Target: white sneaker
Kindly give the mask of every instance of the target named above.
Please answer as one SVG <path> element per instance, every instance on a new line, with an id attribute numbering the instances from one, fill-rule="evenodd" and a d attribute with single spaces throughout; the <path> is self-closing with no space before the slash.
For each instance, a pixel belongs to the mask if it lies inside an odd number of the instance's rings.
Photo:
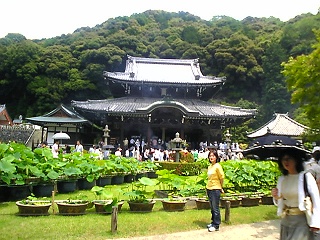
<path id="1" fill-rule="evenodd" d="M 211 227 L 209 227 L 208 230 L 210 232 L 219 231 L 219 228 L 217 228 L 213 226 Z"/>

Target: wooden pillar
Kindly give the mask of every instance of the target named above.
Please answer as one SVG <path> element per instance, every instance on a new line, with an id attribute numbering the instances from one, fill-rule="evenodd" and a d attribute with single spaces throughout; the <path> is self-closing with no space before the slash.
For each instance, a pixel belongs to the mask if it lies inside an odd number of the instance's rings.
<path id="1" fill-rule="evenodd" d="M 118 219 L 118 208 L 117 206 L 113 206 L 112 208 L 111 223 L 111 231 L 112 233 L 116 233 L 117 229 Z"/>
<path id="2" fill-rule="evenodd" d="M 124 136 L 124 131 L 125 123 L 124 125 L 122 121 L 120 128 L 120 137 L 119 141 L 121 148 L 125 150 L 124 143 L 123 144 Z"/>
<path id="3" fill-rule="evenodd" d="M 181 128 L 180 131 L 180 137 L 184 140 L 185 139 L 184 134 L 184 128 Z"/>
<path id="4" fill-rule="evenodd" d="M 225 221 L 226 223 L 230 223 L 230 213 L 231 203 L 230 201 L 226 201 L 225 206 Z"/>
<path id="5" fill-rule="evenodd" d="M 162 127 L 162 134 L 161 138 L 163 142 L 165 142 L 166 132 L 166 128 L 164 127 Z"/>
<path id="6" fill-rule="evenodd" d="M 147 143 L 146 143 L 148 147 L 150 147 L 151 135 L 151 127 L 149 122 L 147 129 Z"/>
<path id="7" fill-rule="evenodd" d="M 55 191 L 52 191 L 51 206 L 52 204 L 52 213 L 55 214 L 55 203 L 54 205 L 55 201 Z"/>

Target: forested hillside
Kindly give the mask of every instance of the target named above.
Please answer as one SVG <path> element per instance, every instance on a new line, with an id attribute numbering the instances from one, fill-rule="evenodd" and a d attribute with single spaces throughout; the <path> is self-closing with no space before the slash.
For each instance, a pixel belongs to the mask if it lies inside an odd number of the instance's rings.
<path id="1" fill-rule="evenodd" d="M 25 117 L 37 116 L 52 110 L 60 103 L 69 104 L 71 100 L 102 99 L 112 97 L 102 76 L 102 71 L 124 71 L 126 55 L 159 58 L 199 58 L 201 68 L 204 75 L 227 76 L 227 81 L 217 96 L 211 101 L 232 105 L 237 104 L 243 107 L 258 108 L 259 114 L 257 118 L 260 125 L 269 120 L 274 112 L 283 113 L 292 112 L 296 109 L 290 103 L 290 94 L 287 90 L 285 79 L 281 72 L 281 63 L 288 60 L 290 56 L 294 57 L 303 54 L 309 54 L 312 50 L 311 46 L 317 41 L 313 31 L 320 28 L 320 15 L 305 14 L 298 16 L 287 22 L 283 22 L 276 18 L 259 18 L 247 17 L 241 21 L 225 16 L 217 16 L 208 22 L 186 12 L 172 13 L 161 11 L 147 11 L 127 17 L 120 17 L 109 20 L 93 28 L 79 28 L 74 33 L 50 39 L 30 40 L 19 34 L 9 34 L 4 38 L 0 38 L 0 104 L 6 104 L 8 110 L 12 117 L 16 117 L 21 114 Z"/>

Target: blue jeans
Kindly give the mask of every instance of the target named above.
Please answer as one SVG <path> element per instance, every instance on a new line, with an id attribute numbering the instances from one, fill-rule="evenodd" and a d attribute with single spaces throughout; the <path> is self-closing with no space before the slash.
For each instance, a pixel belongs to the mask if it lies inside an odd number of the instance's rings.
<path id="1" fill-rule="evenodd" d="M 212 214 L 211 221 L 212 225 L 216 228 L 219 228 L 220 222 L 221 224 L 221 220 L 220 207 L 219 209 L 221 191 L 219 189 L 215 190 L 212 190 L 206 189 L 210 204 L 211 210 L 211 216 Z"/>

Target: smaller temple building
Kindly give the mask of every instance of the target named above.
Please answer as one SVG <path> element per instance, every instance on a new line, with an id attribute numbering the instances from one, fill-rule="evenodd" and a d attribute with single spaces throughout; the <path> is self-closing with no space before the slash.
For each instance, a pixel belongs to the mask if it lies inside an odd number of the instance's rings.
<path id="1" fill-rule="evenodd" d="M 90 132 L 92 125 L 89 121 L 85 119 L 72 109 L 69 108 L 62 104 L 60 106 L 48 113 L 41 116 L 26 118 L 26 120 L 34 124 L 42 127 L 42 142 L 45 141 L 50 145 L 54 144 L 54 139 L 52 137 L 55 133 L 62 132 L 68 133 L 71 139 L 66 139 L 62 142 L 65 144 L 75 144 L 77 140 L 82 140 L 82 134 L 87 133 L 85 132 Z"/>
<path id="2" fill-rule="evenodd" d="M 284 136 L 290 137 L 298 139 L 301 138 L 302 134 L 306 132 L 309 128 L 308 127 L 301 124 L 289 117 L 288 113 L 285 114 L 275 113 L 272 119 L 268 122 L 256 130 L 248 134 L 248 138 L 252 138 L 252 139 L 260 137 L 267 135 L 271 135 Z"/>

